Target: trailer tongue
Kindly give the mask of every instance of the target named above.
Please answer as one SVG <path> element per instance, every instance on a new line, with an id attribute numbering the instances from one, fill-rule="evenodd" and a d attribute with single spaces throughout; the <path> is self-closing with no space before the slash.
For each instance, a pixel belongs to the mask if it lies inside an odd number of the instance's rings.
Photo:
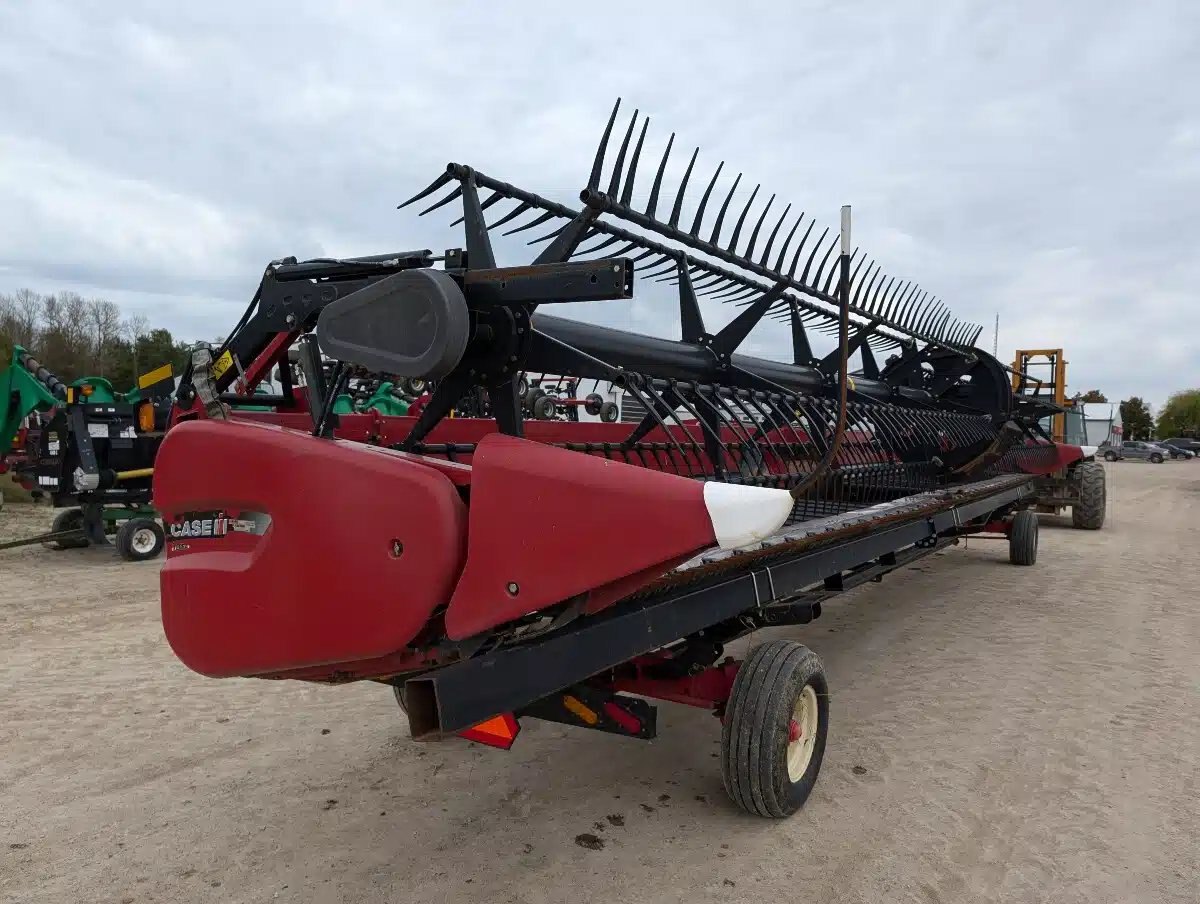
<path id="1" fill-rule="evenodd" d="M 752 216 L 756 192 L 734 220 L 735 180 L 714 218 L 705 214 L 721 168 L 680 227 L 691 164 L 667 211 L 664 153 L 644 208 L 631 204 L 646 129 L 635 112 L 603 184 L 616 108 L 576 210 L 454 163 L 412 201 L 446 190 L 423 214 L 459 200 L 466 248 L 271 265 L 242 321 L 219 350 L 197 350 L 156 463 L 155 499 L 170 533 L 161 584 L 164 628 L 179 658 L 201 674 L 335 682 L 373 680 L 393 685 L 417 740 L 455 735 L 507 748 L 523 718 L 538 718 L 645 739 L 657 731 L 653 698 L 708 708 L 722 719 L 725 786 L 739 806 L 764 816 L 787 816 L 803 804 L 819 772 L 829 721 L 829 689 L 819 659 L 799 643 L 777 640 L 754 649 L 743 664 L 724 657 L 725 645 L 764 626 L 807 623 L 835 596 L 979 531 L 1007 534 L 1013 563 L 1032 565 L 1038 548 L 1030 476 L 1051 471 L 1081 451 L 1039 441 L 1016 409 L 1005 368 L 971 345 L 978 333 L 912 284 L 885 277 L 850 244 L 849 210 L 829 242 L 804 215 L 768 217 L 774 198 Z M 607 381 L 639 404 L 640 423 L 526 420 L 528 372 Z M 640 335 L 547 314 L 544 306 L 632 299 L 636 272 L 675 285 L 681 330 L 678 341 Z M 333 411 L 348 382 L 365 371 L 382 380 L 427 381 L 433 390 L 404 416 Z M 542 226 L 541 251 L 530 265 L 500 267 L 491 232 L 507 223 L 515 233 Z M 794 348 L 790 364 L 743 353 L 748 336 L 767 318 L 788 323 Z M 742 306 L 723 329 L 705 325 L 704 297 Z M 277 398 L 250 394 L 278 366 L 284 388 Z M 228 405 L 249 398 L 272 409 L 231 417 Z M 813 353 L 809 330 L 837 337 L 824 357 Z M 293 345 L 301 375 L 288 368 Z"/>

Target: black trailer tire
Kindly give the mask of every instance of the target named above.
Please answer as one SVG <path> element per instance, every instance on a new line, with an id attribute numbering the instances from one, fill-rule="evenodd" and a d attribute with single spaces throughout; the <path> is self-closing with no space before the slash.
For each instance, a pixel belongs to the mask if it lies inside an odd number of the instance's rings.
<path id="1" fill-rule="evenodd" d="M 82 508 L 75 507 L 61 510 L 54 517 L 51 529 L 55 533 L 74 530 L 82 531 L 84 524 Z M 42 544 L 49 549 L 61 550 L 83 548 L 89 545 L 85 537 L 81 536 L 77 539 L 52 541 Z"/>
<path id="2" fill-rule="evenodd" d="M 1030 566 L 1035 565 L 1037 557 L 1039 526 L 1036 513 L 1030 510 L 1022 510 L 1014 516 L 1009 536 L 1010 556 L 1010 562 L 1015 565 Z"/>
<path id="3" fill-rule="evenodd" d="M 522 396 L 523 402 L 530 415 L 534 412 L 535 406 L 538 400 L 547 394 L 546 391 L 539 386 L 533 386 Z"/>
<path id="4" fill-rule="evenodd" d="M 1106 512 L 1106 474 L 1103 466 L 1099 462 L 1083 462 L 1076 467 L 1073 477 L 1078 485 L 1078 500 L 1072 508 L 1072 522 L 1074 527 L 1079 529 L 1094 530 L 1100 529 L 1104 524 Z"/>
<path id="5" fill-rule="evenodd" d="M 533 405 L 532 413 L 537 420 L 550 420 L 555 418 L 557 407 L 554 397 L 544 394 L 536 399 Z"/>
<path id="6" fill-rule="evenodd" d="M 811 792 L 819 774 L 828 735 L 829 705 L 828 685 L 820 659 L 805 646 L 791 641 L 775 640 L 753 649 L 737 673 L 724 717 L 721 744 L 722 777 L 726 789 L 733 802 L 748 813 L 768 818 L 783 818 L 793 814 L 802 807 Z"/>
<path id="7" fill-rule="evenodd" d="M 1115 462 L 1118 458 L 1117 454 L 1113 451 L 1110 450 L 1105 452 L 1104 457 L 1106 461 L 1111 462 Z"/>
<path id="8" fill-rule="evenodd" d="M 588 415 L 598 416 L 602 409 L 605 399 L 599 394 L 594 392 L 588 394 L 585 398 L 584 409 Z"/>
<path id="9" fill-rule="evenodd" d="M 162 550 L 165 543 L 165 533 L 156 520 L 145 517 L 135 517 L 122 522 L 116 533 L 116 545 L 119 556 L 128 561 L 144 561 L 157 557 Z"/>
<path id="10" fill-rule="evenodd" d="M 605 401 L 600 407 L 599 412 L 599 416 L 602 422 L 607 423 L 615 423 L 619 418 L 619 409 L 617 403 L 610 401 Z"/>

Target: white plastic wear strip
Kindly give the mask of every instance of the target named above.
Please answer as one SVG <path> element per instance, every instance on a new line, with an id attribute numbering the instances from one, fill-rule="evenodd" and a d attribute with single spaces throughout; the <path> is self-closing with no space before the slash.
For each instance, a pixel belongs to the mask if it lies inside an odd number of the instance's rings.
<path id="1" fill-rule="evenodd" d="M 793 509 L 793 499 L 789 491 L 711 481 L 704 483 L 704 503 L 712 523 L 715 538 L 720 548 L 737 549 L 758 544 L 774 534 L 785 524 Z"/>

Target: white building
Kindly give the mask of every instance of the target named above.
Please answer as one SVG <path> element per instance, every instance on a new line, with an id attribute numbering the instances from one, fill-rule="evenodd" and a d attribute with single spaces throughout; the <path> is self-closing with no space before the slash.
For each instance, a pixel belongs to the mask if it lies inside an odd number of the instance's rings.
<path id="1" fill-rule="evenodd" d="M 1122 423 L 1118 404 L 1090 402 L 1076 406 L 1082 411 L 1082 429 L 1083 435 L 1081 444 L 1085 445 L 1098 446 L 1106 442 L 1112 445 L 1120 445 L 1122 438 Z"/>

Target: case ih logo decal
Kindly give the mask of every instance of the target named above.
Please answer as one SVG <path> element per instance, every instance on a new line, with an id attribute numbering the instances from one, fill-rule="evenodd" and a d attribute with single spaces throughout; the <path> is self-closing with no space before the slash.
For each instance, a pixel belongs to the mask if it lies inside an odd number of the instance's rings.
<path id="1" fill-rule="evenodd" d="M 257 512 L 243 512 L 237 517 L 231 517 L 226 512 L 185 512 L 181 517 L 170 524 L 169 531 L 172 539 L 193 539 L 222 537 L 232 533 L 264 534 L 271 521 L 269 514 Z"/>

